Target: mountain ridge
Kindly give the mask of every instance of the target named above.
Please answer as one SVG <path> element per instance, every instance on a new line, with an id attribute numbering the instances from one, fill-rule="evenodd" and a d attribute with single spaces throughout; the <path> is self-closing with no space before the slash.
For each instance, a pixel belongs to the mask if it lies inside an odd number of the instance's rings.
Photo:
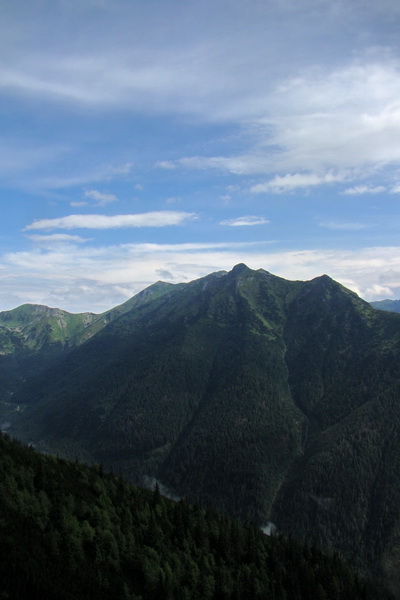
<path id="1" fill-rule="evenodd" d="M 383 300 L 371 302 L 371 305 L 376 309 L 399 313 L 400 311 L 400 300 L 396 300 L 386 299 L 384 300 Z"/>
<path id="2" fill-rule="evenodd" d="M 227 513 L 262 524 L 271 519 L 280 530 L 317 544 L 338 549 L 362 571 L 389 580 L 396 590 L 396 540 L 400 530 L 400 479 L 396 469 L 400 453 L 394 433 L 400 422 L 400 412 L 396 399 L 399 392 L 400 319 L 397 315 L 377 310 L 325 274 L 308 282 L 288 281 L 261 270 L 255 271 L 239 264 L 228 273 L 219 273 L 166 289 L 146 302 L 138 301 L 57 363 L 31 380 L 15 394 L 15 401 L 28 406 L 13 427 L 16 435 L 45 449 L 100 462 L 124 472 L 131 480 L 142 484 L 146 477 L 155 477 L 176 493 L 204 503 L 211 501 Z M 345 484 L 351 477 L 353 488 Z"/>
<path id="3" fill-rule="evenodd" d="M 109 323 L 123 314 L 169 292 L 175 285 L 159 281 L 138 293 L 124 303 L 102 313 L 98 314 L 88 312 L 82 313 L 73 313 L 57 308 L 51 308 L 43 305 L 31 304 L 24 304 L 12 310 L 0 312 L 0 394 L 8 400 L 27 376 L 40 373 L 50 365 L 64 358 L 70 351 L 84 343 L 99 332 Z"/>

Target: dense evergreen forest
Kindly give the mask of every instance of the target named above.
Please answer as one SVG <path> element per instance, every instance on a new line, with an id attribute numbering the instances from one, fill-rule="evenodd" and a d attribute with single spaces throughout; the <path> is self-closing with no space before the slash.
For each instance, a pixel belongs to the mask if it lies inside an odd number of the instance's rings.
<path id="1" fill-rule="evenodd" d="M 99 316 L 74 319 L 49 311 L 24 307 L 0 316 L 0 381 L 8 390 L 7 403 L 0 403 L 10 434 L 42 451 L 90 463 L 95 462 L 122 473 L 132 483 L 142 485 L 154 477 L 175 495 L 206 506 L 210 503 L 225 514 L 262 526 L 271 520 L 280 532 L 319 547 L 337 551 L 361 572 L 388 586 L 400 598 L 399 560 L 400 500 L 400 315 L 377 310 L 326 275 L 307 281 L 287 281 L 264 271 L 237 265 L 232 271 L 215 273 L 187 284 L 155 284 L 114 310 Z M 15 385 L 5 376 L 12 361 Z M 63 348 L 48 361 L 56 343 Z"/>
<path id="2" fill-rule="evenodd" d="M 377 590 L 361 579 L 335 554 L 328 554 L 282 537 L 268 537 L 250 524 L 241 525 L 209 508 L 188 505 L 185 501 L 174 502 L 161 496 L 157 487 L 153 492 L 136 488 L 98 466 L 89 467 L 52 456 L 41 455 L 2 435 L 0 441 L 0 535 L 1 545 L 0 576 L 0 599 L 5 600 L 175 600 L 237 600 L 241 599 L 264 600 L 384 600 L 390 598 L 382 589 Z"/>

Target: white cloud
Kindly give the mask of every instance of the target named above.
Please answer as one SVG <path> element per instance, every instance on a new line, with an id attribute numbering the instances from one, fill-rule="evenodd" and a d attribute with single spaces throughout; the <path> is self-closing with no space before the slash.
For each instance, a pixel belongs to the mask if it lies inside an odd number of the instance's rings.
<path id="1" fill-rule="evenodd" d="M 96 205 L 101 206 L 105 205 L 109 203 L 117 201 L 117 197 L 113 194 L 100 192 L 96 190 L 89 190 L 85 192 L 84 196 L 91 199 L 95 201 Z"/>
<path id="2" fill-rule="evenodd" d="M 382 193 L 386 191 L 386 186 L 372 186 L 362 185 L 358 185 L 353 187 L 345 189 L 343 193 L 347 195 L 354 195 L 373 194 L 377 194 Z"/>
<path id="3" fill-rule="evenodd" d="M 155 163 L 155 167 L 158 168 L 170 170 L 173 170 L 177 168 L 177 164 L 173 161 L 169 161 L 165 160 L 163 161 L 158 161 Z"/>
<path id="4" fill-rule="evenodd" d="M 400 162 L 399 134 L 400 130 L 400 72 L 396 37 L 389 38 L 386 17 L 397 19 L 398 15 L 387 1 L 385 11 L 369 2 L 302 2 L 300 7 L 290 2 L 247 3 L 229 2 L 229 11 L 208 2 L 198 4 L 191 2 L 172 15 L 160 6 L 118 5 L 112 9 L 103 4 L 95 9 L 91 3 L 84 11 L 90 22 L 82 18 L 81 9 L 64 2 L 52 16 L 42 6 L 34 16 L 28 9 L 24 14 L 11 8 L 0 27 L 4 60 L 0 68 L 1 88 L 6 99 L 22 98 L 25 102 L 38 97 L 45 100 L 44 107 L 61 105 L 67 111 L 79 105 L 81 110 L 119 111 L 122 116 L 179 115 L 187 123 L 189 114 L 191 123 L 228 123 L 235 128 L 237 152 L 230 155 L 186 156 L 178 160 L 167 157 L 156 165 L 165 169 L 217 169 L 240 175 L 259 174 L 273 179 L 275 174 L 317 172 L 320 176 L 358 168 L 361 176 L 377 167 Z M 103 180 L 101 176 L 86 177 L 80 172 L 67 174 L 49 169 L 40 179 L 44 186 L 57 187 Z M 52 20 L 66 11 L 68 16 L 60 39 L 51 32 L 59 31 Z M 114 176 L 131 173 L 132 163 L 127 163 L 114 172 Z M 96 169 L 85 168 L 86 175 Z"/>
<path id="5" fill-rule="evenodd" d="M 105 246 L 101 248 L 75 247 L 9 253 L 0 257 L 2 292 L 9 294 L 9 299 L 0 297 L 3 310 L 15 307 L 18 303 L 29 302 L 58 306 L 67 310 L 100 312 L 125 300 L 128 293 L 132 295 L 160 278 L 160 272 L 171 282 L 189 281 L 218 270 L 229 270 L 237 263 L 244 262 L 252 269 L 262 268 L 289 280 L 307 280 L 325 273 L 370 300 L 391 296 L 400 298 L 400 270 L 399 265 L 400 247 L 375 247 L 352 250 L 316 250 L 270 251 L 267 243 L 216 243 L 162 244 L 126 244 L 119 246 Z"/>
<path id="6" fill-rule="evenodd" d="M 393 290 L 390 287 L 386 286 L 382 286 L 378 284 L 373 284 L 371 287 L 366 290 L 366 294 L 371 300 L 376 297 L 376 298 L 380 298 L 385 297 L 385 298 L 393 296 L 394 294 Z"/>
<path id="7" fill-rule="evenodd" d="M 311 168 L 340 169 L 368 168 L 400 160 L 400 147 L 398 143 L 400 128 L 400 63 L 394 58 L 365 56 L 333 70 L 318 69 L 287 81 L 277 88 L 270 100 L 271 119 L 266 115 L 265 124 L 274 129 L 268 144 L 276 144 L 282 151 L 276 155 L 276 163 L 281 165 L 294 164 L 303 169 Z"/>
<path id="8" fill-rule="evenodd" d="M 225 220 L 220 222 L 220 225 L 235 226 L 247 226 L 262 225 L 270 223 L 265 217 L 259 216 L 250 215 L 248 216 L 244 216 L 236 218 Z"/>
<path id="9" fill-rule="evenodd" d="M 126 163 L 119 165 L 110 166 L 108 169 L 108 173 L 107 174 L 109 178 L 120 176 L 128 175 L 132 172 L 134 164 L 130 162 L 126 162 Z"/>
<path id="10" fill-rule="evenodd" d="M 266 156 L 259 157 L 251 156 L 251 163 L 248 156 L 225 157 L 221 156 L 211 157 L 198 157 L 188 157 L 180 159 L 175 163 L 185 168 L 205 170 L 211 168 L 219 170 L 224 170 L 237 175 L 249 174 L 253 172 L 259 172 L 265 169 L 266 165 Z"/>
<path id="11" fill-rule="evenodd" d="M 73 243 L 73 244 L 80 243 L 84 243 L 90 240 L 78 236 L 66 234 L 61 234 L 41 235 L 33 234 L 31 235 L 27 235 L 28 239 L 40 245 L 48 246 L 56 244 L 64 244 Z"/>
<path id="12" fill-rule="evenodd" d="M 85 1 L 83 12 L 77 3 L 58 3 L 53 15 L 45 6 L 36 7 L 36 11 L 11 9 L 4 16 L 1 32 L 4 45 L 3 87 L 11 94 L 20 93 L 91 107 L 114 107 L 136 110 L 180 111 L 195 113 L 241 118 L 259 112 L 278 74 L 299 73 L 304 64 L 332 60 L 333 52 L 338 61 L 359 48 L 364 48 L 379 31 L 376 13 L 381 10 L 369 3 L 368 18 L 365 11 L 366 3 L 354 0 L 349 7 L 340 2 L 319 2 L 303 0 L 300 7 L 291 2 L 271 0 L 267 3 L 253 2 L 250 7 L 245 3 L 230 0 L 228 6 L 210 2 L 179 4 L 163 7 L 160 2 L 146 4 L 121 2 L 110 8 L 107 2 L 96 5 Z M 57 35 L 60 19 L 64 25 L 62 35 Z M 380 34 L 387 43 L 387 28 Z"/>
<path id="13" fill-rule="evenodd" d="M 92 214 L 90 215 L 72 215 L 51 219 L 45 219 L 37 220 L 25 227 L 25 230 L 46 229 L 74 229 L 78 228 L 99 229 L 109 229 L 131 227 L 162 227 L 183 224 L 185 221 L 197 218 L 194 213 L 167 211 L 156 211 L 139 214 L 129 214 L 109 216 Z"/>
<path id="14" fill-rule="evenodd" d="M 251 248 L 264 245 L 270 242 L 260 241 L 236 242 L 224 241 L 226 242 L 185 243 L 175 244 L 164 243 L 162 244 L 152 243 L 128 244 L 122 246 L 129 251 L 148 252 L 188 252 L 200 250 L 228 249 Z"/>
<path id="15" fill-rule="evenodd" d="M 82 201 L 71 201 L 70 204 L 70 206 L 75 207 L 80 207 L 87 206 L 88 204 L 88 202 Z"/>
<path id="16" fill-rule="evenodd" d="M 152 211 L 159 199 L 182 196 L 187 204 L 191 198 L 206 211 L 209 202 L 223 192 L 238 192 L 236 200 L 244 205 L 243 192 L 275 194 L 338 184 L 350 194 L 375 194 L 380 187 L 399 194 L 400 132 L 400 53 L 398 0 L 305 1 L 279 0 L 244 2 L 237 0 L 176 3 L 89 0 L 82 2 L 59 1 L 49 10 L 49 3 L 10 3 L 0 22 L 0 87 L 2 107 L 7 115 L 0 143 L 0 177 L 6 185 L 3 197 L 4 226 L 12 237 L 20 224 L 7 219 L 7 206 L 14 201 L 13 188 L 24 189 L 19 215 L 43 215 L 47 199 L 79 205 L 79 189 L 106 195 L 84 199 L 106 203 L 114 193 L 129 198 L 137 182 L 146 182 L 147 194 L 141 194 L 144 210 Z M 363 293 L 380 288 L 399 289 L 398 248 L 354 251 L 264 252 L 262 247 L 182 245 L 89 248 L 73 237 L 58 240 L 50 235 L 32 240 L 42 248 L 35 253 L 17 253 L 0 258 L 1 290 L 12 298 L 78 303 L 117 303 L 121 293 L 131 294 L 158 278 L 160 272 L 170 273 L 172 281 L 185 281 L 243 261 L 289 278 L 308 278 L 325 271 Z M 150 212 L 140 215 L 70 215 L 56 219 L 41 219 L 29 224 L 26 231 L 178 225 L 195 216 L 188 204 L 185 213 Z M 341 222 L 331 221 L 320 211 L 324 226 L 343 230 L 362 226 L 343 213 Z M 77 186 L 72 197 L 54 191 Z M 262 208 L 249 205 L 243 212 L 257 213 Z M 118 179 L 117 193 L 110 183 Z M 215 173 L 223 175 L 215 186 Z M 164 172 L 151 171 L 155 164 Z"/>
<path id="17" fill-rule="evenodd" d="M 264 173 L 271 169 L 271 160 L 265 151 L 263 154 L 245 154 L 231 157 L 227 156 L 210 156 L 212 157 L 200 156 L 184 157 L 171 161 L 165 161 L 157 162 L 155 166 L 164 169 L 175 169 L 180 168 L 192 170 L 208 170 L 210 169 L 223 171 L 237 175 L 244 175 Z M 231 187 L 236 188 L 236 186 Z"/>
<path id="18" fill-rule="evenodd" d="M 391 165 L 400 163 L 400 102 L 400 61 L 383 51 L 372 54 L 365 53 L 357 58 L 331 67 L 302 69 L 293 77 L 274 79 L 274 86 L 264 90 L 258 98 L 254 97 L 251 106 L 244 100 L 241 105 L 244 113 L 235 117 L 241 128 L 243 142 L 242 151 L 236 155 L 188 156 L 158 163 L 159 167 L 203 170 L 214 169 L 237 175 L 273 175 L 269 181 L 253 185 L 253 190 L 259 192 L 280 192 L 303 187 L 363 179 Z M 351 193 L 379 193 L 384 185 L 354 186 Z"/>
<path id="19" fill-rule="evenodd" d="M 250 189 L 251 192 L 256 193 L 279 193 L 290 192 L 296 189 L 332 183 L 341 182 L 345 179 L 345 175 L 328 173 L 321 175 L 313 173 L 297 173 L 293 174 L 288 174 L 281 176 L 278 175 L 269 181 L 264 183 L 254 185 Z"/>

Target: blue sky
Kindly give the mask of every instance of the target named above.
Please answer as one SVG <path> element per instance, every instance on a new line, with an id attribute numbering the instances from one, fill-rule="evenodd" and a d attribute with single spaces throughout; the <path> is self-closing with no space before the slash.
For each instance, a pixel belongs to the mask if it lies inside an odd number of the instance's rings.
<path id="1" fill-rule="evenodd" d="M 76 312 L 100 312 L 119 304 L 158 279 L 173 282 L 189 281 L 217 270 L 229 270 L 239 261 L 289 279 L 308 279 L 326 273 L 369 300 L 400 297 L 400 3 L 396 0 L 205 0 L 112 0 L 0 0 L 0 197 L 2 216 L 0 223 L 0 311 L 31 301 Z"/>

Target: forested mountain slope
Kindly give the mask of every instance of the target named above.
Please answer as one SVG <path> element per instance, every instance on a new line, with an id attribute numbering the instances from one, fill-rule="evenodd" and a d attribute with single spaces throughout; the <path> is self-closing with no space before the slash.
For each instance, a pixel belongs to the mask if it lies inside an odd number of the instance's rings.
<path id="1" fill-rule="evenodd" d="M 157 489 L 153 493 L 138 489 L 96 467 L 90 468 L 50 456 L 44 456 L 0 436 L 0 533 L 2 556 L 0 563 L 0 598 L 16 600 L 174 600 L 178 598 L 184 600 L 265 600 L 330 600 L 390 600 L 383 589 L 374 589 L 363 581 L 336 555 L 328 555 L 283 538 L 269 538 L 250 525 L 242 526 L 209 508 L 191 507 L 185 502 L 174 503 L 161 497 Z"/>
<path id="2" fill-rule="evenodd" d="M 167 293 L 174 285 L 161 282 L 157 282 L 123 304 L 101 314 L 87 313 L 74 314 L 55 308 L 32 304 L 26 304 L 12 310 L 0 312 L 0 394 L 3 399 L 8 399 L 18 388 L 22 380 L 27 379 L 32 373 L 36 374 L 63 357 L 72 349 L 78 346 L 94 335 L 110 322 L 122 314 L 135 308 L 141 304 Z"/>
<path id="3" fill-rule="evenodd" d="M 95 460 L 122 470 L 131 480 L 140 483 L 155 476 L 176 495 L 213 503 L 227 513 L 262 524 L 271 519 L 280 530 L 343 552 L 360 570 L 388 580 L 394 589 L 398 589 L 398 536 L 400 532 L 400 448 L 397 433 L 400 423 L 400 316 L 377 310 L 325 275 L 308 282 L 288 282 L 263 270 L 253 271 L 239 264 L 229 273 L 221 272 L 172 289 L 126 311 L 44 373 L 28 381 L 26 387 L 15 394 L 15 401 L 29 405 L 14 427 L 15 434 L 43 449 L 56 449 L 68 455 Z"/>

